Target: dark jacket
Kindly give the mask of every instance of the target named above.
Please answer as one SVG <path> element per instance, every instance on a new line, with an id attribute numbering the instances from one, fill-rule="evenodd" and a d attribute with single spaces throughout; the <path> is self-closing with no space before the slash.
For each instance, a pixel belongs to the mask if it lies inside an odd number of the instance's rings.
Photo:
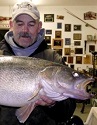
<path id="1" fill-rule="evenodd" d="M 24 124 L 25 125 L 56 125 L 58 121 L 59 122 L 65 122 L 72 116 L 74 111 L 76 107 L 76 104 L 74 99 L 66 99 L 66 100 L 58 102 L 53 106 L 52 107 L 42 106 L 37 106 L 31 114 L 27 120 Z M 47 45 L 44 39 L 43 41 L 34 53 L 30 55 L 30 57 L 34 57 L 44 59 L 51 61 L 57 62 L 60 63 L 64 63 L 64 62 L 61 56 L 53 50 L 47 48 L 49 47 Z M 0 125 L 20 125 L 20 124 L 17 119 L 15 115 L 15 112 L 17 108 L 2 106 L 0 108 Z M 0 43 L 0 54 L 3 55 L 7 55 L 11 56 L 15 55 L 12 50 L 8 43 L 4 40 L 3 39 Z"/>

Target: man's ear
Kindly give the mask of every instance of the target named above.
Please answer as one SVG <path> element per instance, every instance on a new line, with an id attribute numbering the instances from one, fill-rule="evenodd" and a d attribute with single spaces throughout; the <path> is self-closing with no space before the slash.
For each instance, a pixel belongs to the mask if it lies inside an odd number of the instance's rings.
<path id="1" fill-rule="evenodd" d="M 42 27 L 42 22 L 40 20 L 39 25 L 39 29 L 38 31 L 39 33 Z"/>
<path id="2" fill-rule="evenodd" d="M 13 27 L 13 22 L 10 20 L 9 24 L 10 28 L 11 31 Z"/>

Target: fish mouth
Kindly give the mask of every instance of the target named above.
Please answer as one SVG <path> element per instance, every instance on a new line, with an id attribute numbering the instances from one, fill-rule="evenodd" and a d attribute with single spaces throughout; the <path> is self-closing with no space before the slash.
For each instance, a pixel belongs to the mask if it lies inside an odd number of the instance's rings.
<path id="1" fill-rule="evenodd" d="M 94 78 L 89 78 L 89 79 L 81 81 L 80 82 L 82 83 L 77 83 L 76 88 L 79 92 L 78 97 L 79 95 L 82 100 L 91 98 L 95 96 L 96 95 L 89 91 L 88 90 L 89 85 L 91 88 L 94 81 Z"/>

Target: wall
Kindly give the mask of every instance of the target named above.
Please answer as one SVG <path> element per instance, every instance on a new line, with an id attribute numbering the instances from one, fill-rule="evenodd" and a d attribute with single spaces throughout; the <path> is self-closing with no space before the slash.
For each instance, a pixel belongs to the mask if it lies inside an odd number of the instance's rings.
<path id="1" fill-rule="evenodd" d="M 73 64 L 75 65 L 75 69 L 81 69 L 81 70 L 86 68 L 87 66 L 92 67 L 92 64 L 83 64 L 83 57 L 82 60 L 82 64 L 76 64 L 76 56 L 80 56 L 84 57 L 86 56 L 84 52 L 84 44 L 85 42 L 83 41 L 87 40 L 87 35 L 92 35 L 94 36 L 95 32 L 97 36 L 97 30 L 94 29 L 90 27 L 86 27 L 84 23 L 76 18 L 67 13 L 65 9 L 64 8 L 68 9 L 71 12 L 83 20 L 83 14 L 86 12 L 91 11 L 97 13 L 97 6 L 38 6 L 38 8 L 40 11 L 41 16 L 41 20 L 43 23 L 43 28 L 48 29 L 52 29 L 51 39 L 55 38 L 55 31 L 59 29 L 57 29 L 57 23 L 60 22 L 62 23 L 62 29 L 60 29 L 62 31 L 63 47 L 62 52 L 62 56 L 64 56 L 64 48 L 68 47 L 73 48 L 75 48 L 74 43 L 73 37 L 73 33 L 81 33 L 82 35 L 81 44 L 80 46 L 76 46 L 76 48 L 81 48 L 82 46 L 83 50 L 83 54 L 75 55 L 74 53 L 73 58 Z M 11 7 L 0 7 L 0 16 L 11 16 Z M 44 22 L 44 14 L 54 14 L 54 22 Z M 87 42 L 86 49 L 86 54 L 92 55 L 91 54 L 89 51 L 89 45 L 95 45 L 95 50 L 97 50 L 97 43 L 92 41 L 93 42 Z M 97 28 L 97 20 L 84 20 L 88 23 L 92 25 Z M 71 24 L 71 32 L 65 32 L 64 29 L 64 25 L 66 24 Z M 74 31 L 73 29 L 73 25 L 78 25 L 76 24 L 81 25 L 82 25 L 82 30 L 80 31 Z M 71 45 L 67 46 L 65 44 L 65 38 L 71 38 Z M 57 15 L 61 15 L 64 16 L 64 20 L 56 19 Z M 52 40 L 51 43 L 52 45 Z M 69 65 L 71 65 L 70 63 Z"/>

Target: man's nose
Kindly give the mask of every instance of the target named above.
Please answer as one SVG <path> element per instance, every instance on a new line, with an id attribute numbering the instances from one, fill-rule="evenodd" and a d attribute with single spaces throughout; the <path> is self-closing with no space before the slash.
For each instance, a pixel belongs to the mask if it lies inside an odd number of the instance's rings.
<path id="1" fill-rule="evenodd" d="M 28 32 L 28 26 L 24 25 L 22 29 L 24 33 L 25 32 Z"/>

